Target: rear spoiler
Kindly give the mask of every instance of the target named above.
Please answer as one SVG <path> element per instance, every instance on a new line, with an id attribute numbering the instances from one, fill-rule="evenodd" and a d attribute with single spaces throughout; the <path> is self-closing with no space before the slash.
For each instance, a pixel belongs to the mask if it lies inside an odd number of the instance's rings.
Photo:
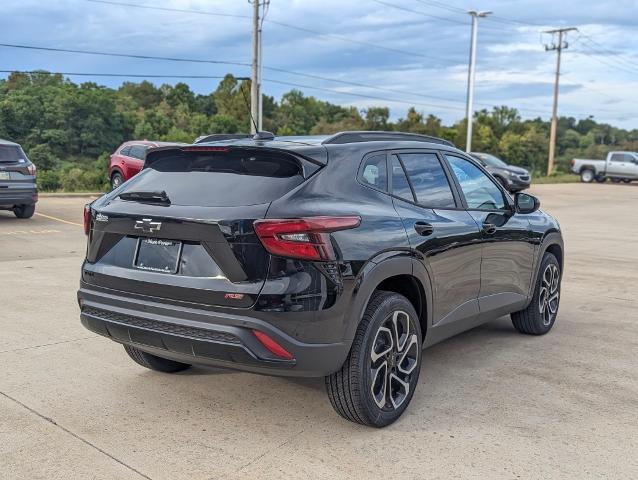
<path id="1" fill-rule="evenodd" d="M 192 144 L 194 145 L 175 146 L 175 145 L 151 148 L 147 151 L 144 168 L 150 168 L 156 162 L 164 158 L 177 155 L 181 156 L 193 152 L 207 152 L 216 153 L 234 150 L 248 150 L 256 152 L 275 152 L 296 159 L 302 166 L 304 178 L 307 178 L 321 167 L 325 166 L 327 162 L 323 162 L 312 156 L 301 154 L 296 151 L 282 148 L 265 147 L 257 145 L 212 145 Z M 326 156 L 325 148 L 321 146 L 313 146 L 312 150 L 324 157 Z"/>

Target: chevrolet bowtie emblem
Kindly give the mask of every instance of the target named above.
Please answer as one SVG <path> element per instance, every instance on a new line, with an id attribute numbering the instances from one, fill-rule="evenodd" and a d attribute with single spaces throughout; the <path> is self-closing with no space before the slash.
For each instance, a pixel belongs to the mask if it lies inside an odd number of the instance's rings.
<path id="1" fill-rule="evenodd" d="M 161 228 L 161 222 L 156 222 L 149 218 L 144 218 L 135 222 L 134 228 L 139 229 L 146 233 L 151 233 L 159 231 Z"/>

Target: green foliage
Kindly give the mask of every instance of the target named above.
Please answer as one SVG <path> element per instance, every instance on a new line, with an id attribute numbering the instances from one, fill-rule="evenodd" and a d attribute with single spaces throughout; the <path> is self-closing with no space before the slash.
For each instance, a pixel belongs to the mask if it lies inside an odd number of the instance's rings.
<path id="1" fill-rule="evenodd" d="M 146 80 L 139 83 L 125 82 L 116 91 L 91 82 L 76 84 L 61 76 L 42 73 L 12 74 L 5 80 L 0 80 L 0 137 L 19 142 L 38 167 L 38 182 L 42 190 L 106 190 L 109 154 L 124 141 L 135 139 L 163 140 L 189 143 L 202 134 L 249 132 L 250 81 L 240 81 L 229 74 L 207 94 L 195 94 L 186 83 L 156 86 Z M 298 90 L 292 90 L 283 95 L 279 102 L 268 96 L 263 97 L 264 129 L 283 135 L 328 134 L 344 130 L 382 130 L 418 133 L 445 138 L 464 149 L 466 132 L 465 119 L 445 127 L 437 116 L 410 107 L 403 118 L 392 121 L 388 107 L 373 106 L 361 111 L 354 107 L 343 107 L 309 96 Z M 541 119 L 522 120 L 517 110 L 505 105 L 474 113 L 473 150 L 491 153 L 513 164 L 530 167 L 538 175 L 546 170 L 549 124 Z M 598 123 L 591 118 L 579 120 L 569 117 L 560 117 L 557 130 L 557 171 L 566 172 L 572 157 L 603 158 L 609 150 L 638 150 L 638 130 L 629 131 Z"/>

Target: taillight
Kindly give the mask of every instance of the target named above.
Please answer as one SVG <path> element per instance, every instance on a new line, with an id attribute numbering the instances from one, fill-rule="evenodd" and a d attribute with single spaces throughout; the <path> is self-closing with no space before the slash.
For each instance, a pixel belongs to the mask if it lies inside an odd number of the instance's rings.
<path id="1" fill-rule="evenodd" d="M 575 163 L 575 159 L 572 159 L 571 162 L 571 166 L 574 167 Z"/>
<path id="2" fill-rule="evenodd" d="M 83 220 L 84 232 L 87 236 L 89 234 L 91 225 L 92 216 L 90 204 L 86 204 L 84 207 L 84 215 Z"/>
<path id="3" fill-rule="evenodd" d="M 330 233 L 341 230 L 354 228 L 360 225 L 361 221 L 360 217 L 356 216 L 331 217 L 320 216 L 318 217 L 308 217 L 296 219 L 273 219 L 255 220 L 254 225 L 255 231 L 266 250 L 274 255 L 285 257 L 317 261 L 335 261 L 335 253 L 330 240 Z"/>
<path id="4" fill-rule="evenodd" d="M 33 164 L 31 164 L 27 166 L 27 170 L 29 174 L 35 176 L 36 174 L 37 169 L 35 165 Z"/>
<path id="5" fill-rule="evenodd" d="M 262 332 L 257 330 L 253 330 L 253 333 L 255 336 L 263 346 L 276 356 L 286 360 L 290 360 L 294 359 L 294 356 L 272 338 L 266 334 Z"/>

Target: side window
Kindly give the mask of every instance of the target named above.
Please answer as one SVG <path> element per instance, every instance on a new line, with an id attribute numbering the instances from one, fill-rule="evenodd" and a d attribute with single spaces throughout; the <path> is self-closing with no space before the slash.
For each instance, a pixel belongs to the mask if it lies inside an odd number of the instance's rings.
<path id="1" fill-rule="evenodd" d="M 120 154 L 126 156 L 130 156 L 130 152 L 132 147 L 129 145 L 125 147 L 120 151 Z"/>
<path id="2" fill-rule="evenodd" d="M 382 154 L 374 155 L 365 159 L 359 173 L 359 181 L 365 185 L 368 185 L 382 191 L 387 191 L 387 178 L 386 155 L 385 153 Z"/>
<path id="3" fill-rule="evenodd" d="M 130 156 L 131 156 L 138 159 L 144 160 L 145 158 L 146 151 L 149 147 L 142 145 L 133 145 L 130 152 Z"/>
<path id="4" fill-rule="evenodd" d="M 621 162 L 625 161 L 625 155 L 621 153 L 615 153 L 611 155 L 610 160 L 610 161 L 615 162 Z"/>
<path id="5" fill-rule="evenodd" d="M 410 186 L 404 170 L 397 156 L 393 154 L 392 159 L 392 194 L 413 202 L 415 200 Z"/>
<path id="6" fill-rule="evenodd" d="M 467 160 L 462 158 L 450 155 L 445 155 L 459 183 L 467 203 L 468 209 L 493 210 L 505 209 L 505 200 L 502 192 L 489 177 L 485 174 L 476 166 Z"/>
<path id="7" fill-rule="evenodd" d="M 439 159 L 437 155 L 433 153 L 410 153 L 406 154 L 399 154 L 414 190 L 418 203 L 424 206 L 434 208 L 454 208 L 456 205 L 449 183 Z"/>

